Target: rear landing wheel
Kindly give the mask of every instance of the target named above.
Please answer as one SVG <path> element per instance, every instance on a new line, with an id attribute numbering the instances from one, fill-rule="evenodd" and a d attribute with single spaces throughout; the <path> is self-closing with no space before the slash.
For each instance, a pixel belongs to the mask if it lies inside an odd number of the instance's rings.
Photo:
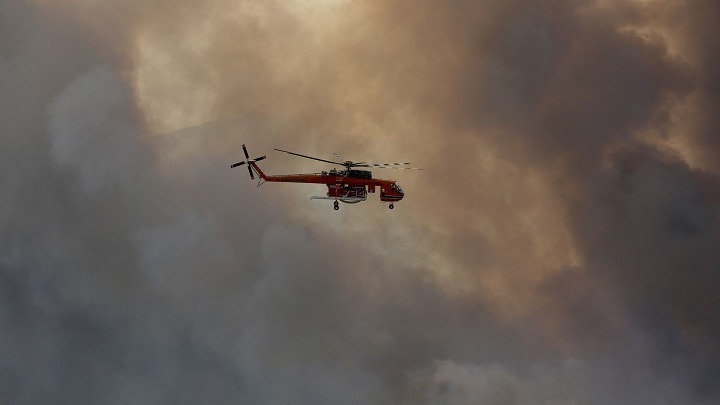
<path id="1" fill-rule="evenodd" d="M 389 207 L 389 209 L 394 209 L 394 205 L 392 204 L 390 204 Z"/>

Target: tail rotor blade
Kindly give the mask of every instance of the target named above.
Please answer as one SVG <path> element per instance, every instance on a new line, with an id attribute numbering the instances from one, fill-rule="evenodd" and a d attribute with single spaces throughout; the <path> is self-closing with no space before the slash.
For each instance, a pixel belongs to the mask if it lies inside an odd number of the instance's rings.
<path id="1" fill-rule="evenodd" d="M 231 167 L 232 168 L 238 167 L 243 165 L 247 165 L 249 175 L 252 180 L 256 179 L 254 175 L 253 164 L 256 162 L 266 159 L 266 156 L 262 156 L 257 158 L 251 159 L 250 158 L 245 144 L 243 144 L 242 147 L 246 160 L 232 164 Z"/>

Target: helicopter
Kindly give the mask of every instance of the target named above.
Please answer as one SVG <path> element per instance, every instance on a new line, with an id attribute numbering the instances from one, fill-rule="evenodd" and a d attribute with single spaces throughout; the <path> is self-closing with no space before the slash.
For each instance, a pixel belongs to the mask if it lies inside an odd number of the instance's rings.
<path id="1" fill-rule="evenodd" d="M 257 162 L 264 160 L 266 156 L 250 159 L 246 146 L 242 144 L 245 160 L 232 164 L 231 168 L 246 165 L 251 179 L 255 179 L 254 172 L 260 176 L 258 187 L 266 182 L 304 183 L 325 184 L 328 189 L 326 196 L 312 196 L 311 199 L 326 200 L 333 200 L 334 210 L 339 210 L 339 202 L 353 204 L 366 201 L 369 193 L 375 193 L 379 189 L 380 201 L 389 203 L 389 209 L 394 209 L 394 203 L 403 199 L 404 193 L 401 187 L 393 180 L 377 179 L 372 177 L 372 171 L 358 168 L 372 168 L 414 170 L 425 170 L 419 168 L 409 167 L 410 163 L 376 163 L 343 161 L 338 154 L 334 154 L 337 161 L 328 160 L 279 149 L 274 150 L 288 154 L 344 167 L 344 169 L 339 170 L 335 168 L 317 173 L 280 175 L 266 175 L 258 166 Z"/>

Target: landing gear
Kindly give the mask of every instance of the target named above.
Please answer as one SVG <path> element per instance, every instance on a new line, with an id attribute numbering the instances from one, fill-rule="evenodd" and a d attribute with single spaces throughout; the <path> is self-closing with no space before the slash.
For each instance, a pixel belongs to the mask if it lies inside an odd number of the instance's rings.
<path id="1" fill-rule="evenodd" d="M 334 210 L 339 210 L 339 205 L 338 201 L 335 201 L 334 204 Z"/>
<path id="2" fill-rule="evenodd" d="M 389 205 L 389 209 L 392 209 L 390 210 L 394 209 L 394 205 L 392 203 Z"/>

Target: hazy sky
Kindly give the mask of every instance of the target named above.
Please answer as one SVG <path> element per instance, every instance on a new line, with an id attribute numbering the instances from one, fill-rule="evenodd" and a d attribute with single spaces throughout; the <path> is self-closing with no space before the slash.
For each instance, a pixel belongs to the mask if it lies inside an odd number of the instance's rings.
<path id="1" fill-rule="evenodd" d="M 186 1 L 0 0 L 0 404 L 716 404 L 720 400 L 720 5 L 716 0 L 486 0 L 464 1 L 396 0 L 224 0 Z M 327 192 L 323 185 L 267 184 L 257 189 L 244 168 L 230 169 L 242 157 L 243 142 L 253 156 L 269 155 L 261 164 L 266 173 L 317 172 L 331 167 L 271 151 L 277 147 L 330 159 L 335 152 L 354 161 L 408 161 L 428 171 L 374 171 L 376 177 L 397 179 L 407 195 L 392 212 L 373 194 L 366 203 L 333 209 L 331 202 L 308 199 Z"/>

